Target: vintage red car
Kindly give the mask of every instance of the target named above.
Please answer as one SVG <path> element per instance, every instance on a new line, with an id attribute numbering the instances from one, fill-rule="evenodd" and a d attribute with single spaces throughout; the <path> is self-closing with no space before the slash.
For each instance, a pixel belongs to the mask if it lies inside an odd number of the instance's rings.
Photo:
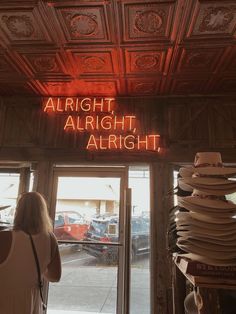
<path id="1" fill-rule="evenodd" d="M 54 232 L 58 240 L 82 240 L 89 227 L 89 225 L 85 220 L 82 215 L 75 211 L 58 211 L 60 212 L 56 212 L 56 214 L 54 224 Z"/>

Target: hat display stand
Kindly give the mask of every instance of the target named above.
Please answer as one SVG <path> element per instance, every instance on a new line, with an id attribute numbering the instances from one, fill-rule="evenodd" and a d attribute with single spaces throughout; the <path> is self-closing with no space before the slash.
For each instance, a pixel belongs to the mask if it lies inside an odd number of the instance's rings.
<path id="1" fill-rule="evenodd" d="M 182 252 L 173 254 L 175 264 L 193 286 L 194 287 L 200 287 L 199 294 L 202 298 L 203 303 L 200 309 L 197 305 L 194 291 L 190 292 L 185 299 L 185 313 L 195 313 L 199 314 L 206 313 L 219 313 L 218 291 L 214 302 L 210 296 L 220 289 L 236 289 L 236 204 L 228 200 L 229 195 L 236 192 L 236 168 L 230 167 L 224 167 L 221 158 L 221 154 L 217 152 L 201 152 L 196 154 L 193 166 L 180 168 L 179 173 L 178 185 L 187 187 L 191 187 L 192 191 L 191 195 L 185 196 L 178 196 L 178 207 L 184 209 L 175 212 L 176 234 L 176 245 Z M 212 305 L 214 308 L 214 312 L 210 308 Z"/>

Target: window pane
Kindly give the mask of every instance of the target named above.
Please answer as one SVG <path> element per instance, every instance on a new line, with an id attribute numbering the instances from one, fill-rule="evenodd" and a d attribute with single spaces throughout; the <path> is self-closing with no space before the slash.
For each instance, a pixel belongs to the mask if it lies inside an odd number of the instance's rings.
<path id="1" fill-rule="evenodd" d="M 131 314 L 150 314 L 150 254 L 150 196 L 149 167 L 129 167 L 129 186 L 132 190 L 132 205 L 131 228 L 131 277 L 130 290 L 131 288 L 130 311 Z"/>
<path id="2" fill-rule="evenodd" d="M 56 204 L 56 210 L 54 226 L 54 231 L 58 240 L 68 240 L 79 241 L 78 243 L 70 244 L 60 244 L 60 253 L 62 260 L 62 280 L 58 283 L 49 285 L 48 314 L 62 314 L 77 313 L 84 314 L 105 313 L 116 314 L 117 302 L 118 262 L 118 246 L 106 244 L 109 242 L 118 242 L 119 236 L 120 178 L 77 177 L 58 177 L 58 190 Z M 81 243 L 86 240 L 86 244 Z"/>
<path id="3" fill-rule="evenodd" d="M 1 227 L 6 227 L 12 224 L 13 222 L 15 210 L 16 202 L 18 194 L 19 182 L 20 175 L 16 173 L 0 173 L 0 208 L 3 208 L 0 212 L 0 221 Z"/>

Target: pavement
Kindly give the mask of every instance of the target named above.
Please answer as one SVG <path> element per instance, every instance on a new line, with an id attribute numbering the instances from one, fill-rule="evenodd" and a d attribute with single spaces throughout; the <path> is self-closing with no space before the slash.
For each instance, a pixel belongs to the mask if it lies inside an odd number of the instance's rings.
<path id="1" fill-rule="evenodd" d="M 100 265 L 96 263 L 96 258 L 89 256 L 84 252 L 71 253 L 70 249 L 65 251 L 62 255 L 62 262 L 63 268 L 62 277 L 59 283 L 50 283 L 49 287 L 48 310 L 47 314 L 115 314 L 117 301 L 117 287 L 118 267 L 112 266 Z M 150 273 L 148 263 L 148 258 L 140 258 L 137 262 L 131 269 L 131 293 L 130 297 L 131 309 L 130 314 L 150 314 Z"/>

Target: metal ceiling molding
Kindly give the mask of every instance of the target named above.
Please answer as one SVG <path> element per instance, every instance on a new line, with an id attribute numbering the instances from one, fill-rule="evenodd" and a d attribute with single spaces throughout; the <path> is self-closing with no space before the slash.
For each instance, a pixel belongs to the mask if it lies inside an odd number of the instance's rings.
<path id="1" fill-rule="evenodd" d="M 0 5 L 0 95 L 73 96 L 94 96 L 125 97 L 175 95 L 221 95 L 236 94 L 236 0 L 192 0 L 188 1 L 176 0 L 149 1 L 141 0 L 92 0 L 65 1 L 21 0 L 1 0 Z"/>

